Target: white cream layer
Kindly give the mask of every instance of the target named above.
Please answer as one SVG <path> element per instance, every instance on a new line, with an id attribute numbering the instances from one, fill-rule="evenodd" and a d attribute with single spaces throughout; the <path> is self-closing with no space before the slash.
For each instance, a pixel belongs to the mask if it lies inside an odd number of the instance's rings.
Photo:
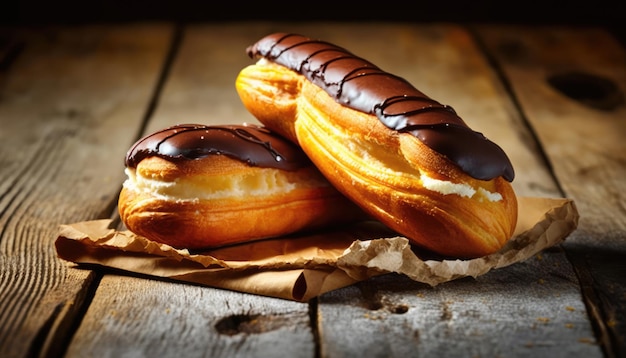
<path id="1" fill-rule="evenodd" d="M 262 169 L 250 175 L 231 175 L 204 177 L 200 176 L 169 181 L 165 181 L 143 176 L 137 173 L 135 169 L 126 168 L 125 172 L 128 178 L 123 184 L 126 189 L 141 193 L 146 193 L 163 200 L 180 201 L 189 201 L 246 198 L 256 196 L 269 196 L 289 193 L 295 190 L 319 188 L 330 186 L 323 178 L 309 175 L 302 175 L 297 172 L 287 172 L 274 169 Z"/>
<path id="2" fill-rule="evenodd" d="M 420 177 L 423 185 L 426 189 L 446 195 L 454 194 L 466 197 L 471 198 L 477 195 L 481 198 L 485 198 L 489 201 L 494 202 L 502 200 L 501 194 L 496 192 L 491 192 L 482 188 L 475 189 L 468 184 L 456 183 L 431 178 L 422 173 Z"/>

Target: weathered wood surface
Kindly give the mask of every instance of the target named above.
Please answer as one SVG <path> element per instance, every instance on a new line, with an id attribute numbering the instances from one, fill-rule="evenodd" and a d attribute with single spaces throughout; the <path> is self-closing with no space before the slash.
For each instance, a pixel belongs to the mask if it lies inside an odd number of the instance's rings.
<path id="1" fill-rule="evenodd" d="M 104 356 L 117 357 L 123 356 L 162 357 L 207 357 L 248 356 L 271 357 L 279 354 L 290 357 L 313 357 L 315 350 L 315 343 L 306 304 L 265 297 L 259 298 L 245 294 L 178 283 L 169 283 L 125 276 L 105 275 L 86 314 L 67 351 L 66 357 Z"/>
<path id="2" fill-rule="evenodd" d="M 626 231 L 626 145 L 624 139 L 626 132 L 626 53 L 620 43 L 596 29 L 566 29 L 558 27 L 535 29 L 505 28 L 484 28 L 480 32 L 489 52 L 496 60 L 510 84 L 512 91 L 541 144 L 556 178 L 566 195 L 576 201 L 581 217 L 578 230 L 563 245 L 579 276 L 586 304 L 596 326 L 600 343 L 615 356 L 626 356 Z"/>
<path id="3" fill-rule="evenodd" d="M 622 92 L 626 91 L 624 51 L 604 32 L 594 29 L 517 28 L 500 26 L 472 28 L 448 24 L 236 23 L 177 27 L 166 23 L 4 30 L 0 34 L 0 239 L 0 357 L 63 355 L 69 357 L 98 356 L 290 356 L 294 357 L 393 356 L 559 356 L 592 357 L 624 355 L 624 263 L 624 184 L 624 104 L 613 110 L 591 109 L 559 94 L 545 82 L 548 75 L 569 69 L 598 73 L 614 81 Z M 58 224 L 114 216 L 117 193 L 123 180 L 123 155 L 130 144 L 141 135 L 174 123 L 236 123 L 256 121 L 242 108 L 233 86 L 238 70 L 249 63 L 244 48 L 265 34 L 276 31 L 294 31 L 334 42 L 407 79 L 434 98 L 451 105 L 472 126 L 503 146 L 513 161 L 518 174 L 514 186 L 520 195 L 574 197 L 582 214 L 581 227 L 562 247 L 552 249 L 524 262 L 472 279 L 460 280 L 432 288 L 398 276 L 387 275 L 324 295 L 306 304 L 198 286 L 70 267 L 56 258 L 53 246 Z"/>
<path id="4" fill-rule="evenodd" d="M 60 224 L 73 221 L 109 217 L 114 206 L 123 176 L 123 157 L 126 149 L 134 140 L 152 94 L 162 62 L 168 48 L 171 29 L 167 26 L 134 25 L 126 27 L 40 28 L 14 32 L 10 37 L 21 48 L 3 67 L 0 94 L 0 221 L 2 229 L 0 235 L 0 356 L 6 357 L 36 355 L 43 349 L 47 353 L 63 347 L 71 329 L 81 318 L 77 316 L 89 292 L 94 272 L 70 269 L 56 257 L 53 244 Z"/>

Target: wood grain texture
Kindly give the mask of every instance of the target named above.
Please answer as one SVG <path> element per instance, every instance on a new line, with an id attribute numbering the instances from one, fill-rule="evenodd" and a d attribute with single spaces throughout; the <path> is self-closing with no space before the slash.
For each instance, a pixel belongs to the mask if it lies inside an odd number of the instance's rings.
<path id="1" fill-rule="evenodd" d="M 97 290 L 93 301 L 67 352 L 66 357 L 117 357 L 121 356 L 164 357 L 313 357 L 316 349 L 309 323 L 309 316 L 306 304 L 180 283 L 167 282 L 127 276 L 105 275 Z"/>
<path id="2" fill-rule="evenodd" d="M 590 314 L 594 321 L 600 342 L 608 356 L 626 356 L 626 282 L 623 278 L 626 273 L 626 264 L 623 259 L 626 254 L 626 146 L 624 139 L 626 132 L 626 108 L 624 98 L 626 87 L 626 51 L 617 41 L 600 28 L 581 28 L 543 27 L 530 29 L 515 27 L 499 28 L 485 27 L 480 29 L 480 35 L 510 82 L 513 93 L 518 100 L 528 121 L 538 137 L 565 194 L 575 200 L 581 216 L 579 228 L 564 245 L 577 270 Z M 570 80 L 562 87 L 554 86 L 551 82 L 557 75 Z"/>
<path id="3" fill-rule="evenodd" d="M 251 63 L 245 51 L 246 47 L 271 28 L 270 24 L 258 23 L 228 23 L 216 25 L 190 25 L 183 29 L 178 55 L 175 59 L 157 108 L 146 129 L 146 134 L 175 124 L 186 123 L 213 124 L 224 124 L 259 123 L 243 106 L 236 91 L 234 83 L 241 68 Z"/>
<path id="4" fill-rule="evenodd" d="M 623 177 L 626 170 L 626 145 L 623 140 L 626 129 L 624 97 L 626 90 L 626 53 L 621 45 L 607 33 L 599 29 L 566 29 L 555 27 L 544 27 L 536 29 L 513 28 L 483 28 L 480 34 L 509 81 L 513 94 L 519 102 L 528 121 L 538 137 L 555 173 L 567 195 L 576 199 L 581 216 L 581 228 L 592 233 L 605 234 L 613 230 L 623 235 L 626 230 L 626 182 Z M 601 109 L 585 104 L 585 100 L 594 100 L 598 104 L 602 98 L 615 97 L 589 80 L 581 79 L 568 85 L 571 91 L 578 91 L 580 99 L 573 99 L 550 84 L 549 79 L 557 75 L 563 75 L 581 73 L 608 80 L 615 85 L 621 101 L 617 101 L 614 108 Z"/>
<path id="5" fill-rule="evenodd" d="M 11 32 L 11 39 L 23 49 L 9 63 L 5 61 L 0 93 L 0 356 L 21 356 L 52 353 L 60 344 L 48 345 L 46 337 L 63 342 L 70 332 L 69 328 L 92 280 L 92 272 L 68 270 L 67 265 L 56 257 L 53 244 L 60 224 L 110 216 L 123 176 L 123 157 L 126 147 L 133 141 L 151 95 L 169 39 L 169 26 L 133 25 L 116 27 L 38 28 Z"/>
<path id="6" fill-rule="evenodd" d="M 563 263 L 562 252 L 553 251 L 503 270 L 498 270 L 476 279 L 462 279 L 432 288 L 401 277 L 381 277 L 321 296 L 319 305 L 321 353 L 324 357 L 363 356 L 371 357 L 444 356 L 490 357 L 602 357 L 588 322 L 584 304 L 579 297 L 577 280 L 570 267 Z"/>

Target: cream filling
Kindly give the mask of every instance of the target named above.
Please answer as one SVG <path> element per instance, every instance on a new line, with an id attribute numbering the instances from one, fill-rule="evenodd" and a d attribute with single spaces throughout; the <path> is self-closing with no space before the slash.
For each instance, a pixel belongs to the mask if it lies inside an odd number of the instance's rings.
<path id="1" fill-rule="evenodd" d="M 145 193 L 163 200 L 174 201 L 190 201 L 246 198 L 260 196 L 270 196 L 290 193 L 295 190 L 311 189 L 330 186 L 321 176 L 310 175 L 310 171 L 305 174 L 295 172 L 286 172 L 274 169 L 265 168 L 252 174 L 230 175 L 205 177 L 201 176 L 179 179 L 172 181 L 165 181 L 143 176 L 137 173 L 135 169 L 126 168 L 125 172 L 128 177 L 123 185 L 126 189 L 141 193 Z"/>
<path id="2" fill-rule="evenodd" d="M 491 192 L 483 188 L 474 189 L 473 187 L 467 184 L 450 182 L 431 178 L 422 173 L 421 176 L 421 180 L 423 185 L 426 189 L 446 195 L 455 194 L 464 197 L 471 198 L 478 194 L 478 199 L 487 199 L 488 201 L 495 202 L 502 200 L 502 194 L 495 192 Z"/>
<path id="3" fill-rule="evenodd" d="M 256 63 L 255 63 L 256 65 L 265 66 L 270 64 L 273 63 L 264 57 L 260 57 Z"/>

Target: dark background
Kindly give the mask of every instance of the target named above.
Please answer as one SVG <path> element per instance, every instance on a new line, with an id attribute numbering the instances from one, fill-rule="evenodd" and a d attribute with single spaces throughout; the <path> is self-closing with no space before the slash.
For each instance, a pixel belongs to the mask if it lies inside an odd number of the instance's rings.
<path id="1" fill-rule="evenodd" d="M 48 0 L 9 0 L 0 5 L 0 23 L 5 24 L 20 24 L 27 25 L 101 23 L 160 20 L 182 22 L 212 22 L 242 20 L 303 21 L 397 21 L 417 23 L 446 21 L 460 23 L 541 24 L 580 26 L 602 26 L 615 33 L 617 37 L 623 40 L 626 33 L 623 28 L 626 23 L 626 12 L 622 3 L 608 0 L 570 1 L 555 1 L 549 0 L 529 1 L 495 0 L 483 1 L 468 0 L 392 1 L 366 2 L 362 0 L 351 3 L 339 1 L 299 1 L 281 2 L 264 0 L 244 1 L 155 0 L 151 1 L 114 0 L 108 1 Z"/>

